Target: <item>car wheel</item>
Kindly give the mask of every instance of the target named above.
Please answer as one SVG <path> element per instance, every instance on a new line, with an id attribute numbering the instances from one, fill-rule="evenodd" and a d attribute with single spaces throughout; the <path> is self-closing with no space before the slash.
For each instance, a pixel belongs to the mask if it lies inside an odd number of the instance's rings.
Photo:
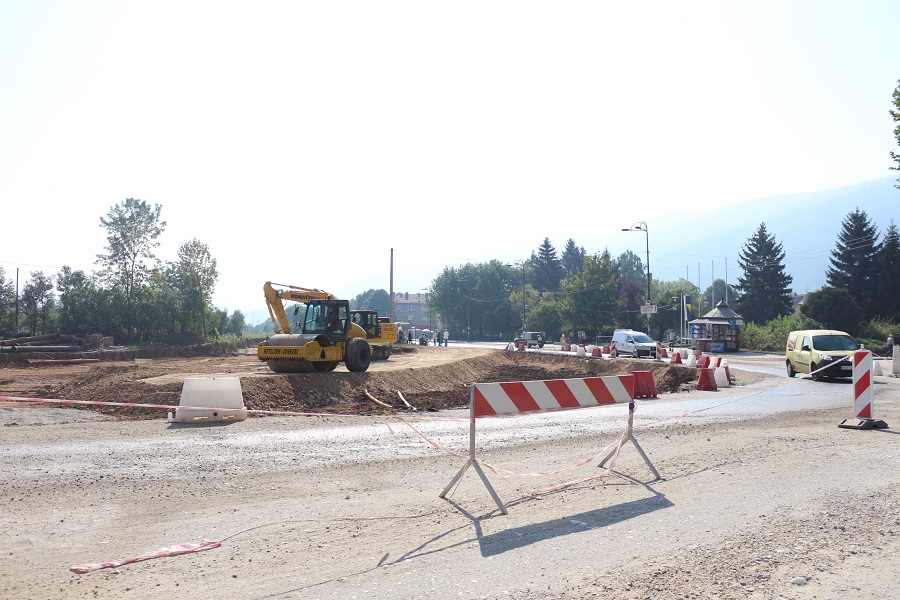
<path id="1" fill-rule="evenodd" d="M 812 376 L 812 379 L 819 381 L 822 377 L 820 373 L 815 373 L 819 367 L 813 362 L 811 362 L 810 365 L 810 372 Z"/>
<path id="2" fill-rule="evenodd" d="M 637 359 L 640 357 L 638 351 L 636 350 L 634 350 L 631 355 L 631 358 Z"/>
<path id="3" fill-rule="evenodd" d="M 792 378 L 796 376 L 796 371 L 790 361 L 786 361 L 786 368 L 788 377 Z"/>

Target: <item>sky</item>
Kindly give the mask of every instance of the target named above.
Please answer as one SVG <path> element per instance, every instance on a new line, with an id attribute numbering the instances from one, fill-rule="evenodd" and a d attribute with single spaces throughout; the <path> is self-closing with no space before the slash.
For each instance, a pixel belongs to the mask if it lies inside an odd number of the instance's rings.
<path id="1" fill-rule="evenodd" d="M 826 190 L 890 176 L 890 150 L 898 150 L 889 109 L 900 75 L 900 1 L 865 1 L 607 2 L 603 1 L 305 2 L 0 0 L 0 267 L 24 281 L 33 271 L 53 275 L 64 265 L 93 273 L 107 241 L 99 220 L 128 197 L 160 205 L 166 226 L 157 255 L 175 262 L 179 246 L 195 238 L 208 245 L 220 273 L 212 302 L 219 308 L 264 314 L 263 284 L 267 281 L 323 289 L 348 299 L 371 288 L 420 293 L 446 268 L 496 259 L 510 263 L 527 259 L 547 237 L 560 252 L 571 238 L 588 253 L 633 251 L 642 257 L 646 236 L 620 231 L 636 222 L 648 223 L 648 243 L 672 216 L 774 195 Z"/>

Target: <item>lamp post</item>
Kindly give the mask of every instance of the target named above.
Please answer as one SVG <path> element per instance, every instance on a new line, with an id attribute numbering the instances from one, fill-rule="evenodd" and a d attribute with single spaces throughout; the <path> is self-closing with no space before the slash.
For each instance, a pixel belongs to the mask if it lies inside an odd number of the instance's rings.
<path id="1" fill-rule="evenodd" d="M 641 231 L 645 233 L 646 245 L 647 275 L 647 289 L 648 293 L 647 300 L 648 305 L 652 304 L 651 299 L 651 281 L 652 277 L 649 262 L 649 236 L 648 227 L 646 222 L 635 222 L 630 228 L 622 228 L 622 231 Z M 648 328 L 649 330 L 650 317 L 650 313 L 648 313 Z"/>

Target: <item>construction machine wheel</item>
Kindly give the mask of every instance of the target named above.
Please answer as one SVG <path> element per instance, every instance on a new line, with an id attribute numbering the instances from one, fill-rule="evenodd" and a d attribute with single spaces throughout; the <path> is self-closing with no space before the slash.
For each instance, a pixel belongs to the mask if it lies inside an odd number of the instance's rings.
<path id="1" fill-rule="evenodd" d="M 350 372 L 365 372 L 369 367 L 371 360 L 371 350 L 368 341 L 363 338 L 353 338 L 347 344 L 344 362 Z"/>
<path id="2" fill-rule="evenodd" d="M 390 357 L 391 350 L 389 346 L 385 345 L 371 345 L 371 352 L 372 356 L 371 360 L 375 361 L 386 360 Z"/>
<path id="3" fill-rule="evenodd" d="M 313 370 L 318 373 L 326 373 L 334 370 L 337 365 L 337 361 L 319 361 L 315 362 L 312 362 Z"/>

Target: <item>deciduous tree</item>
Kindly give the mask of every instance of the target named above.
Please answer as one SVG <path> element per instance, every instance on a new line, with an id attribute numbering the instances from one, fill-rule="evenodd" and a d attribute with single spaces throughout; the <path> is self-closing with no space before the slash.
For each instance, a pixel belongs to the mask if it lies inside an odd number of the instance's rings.
<path id="1" fill-rule="evenodd" d="M 107 230 L 107 240 L 106 253 L 97 256 L 97 261 L 103 268 L 99 275 L 103 281 L 111 285 L 121 300 L 116 307 L 120 318 L 124 323 L 128 338 L 134 338 L 134 318 L 136 293 L 146 282 L 152 269 L 156 267 L 156 257 L 154 251 L 159 245 L 158 239 L 165 229 L 166 223 L 160 219 L 161 207 L 133 198 L 128 198 L 123 202 L 111 207 L 106 216 L 100 218 L 101 226 Z"/>
<path id="2" fill-rule="evenodd" d="M 840 330 L 855 335 L 863 318 L 863 312 L 850 292 L 844 288 L 838 288 L 825 286 L 818 290 L 808 294 L 805 301 L 800 308 L 802 314 L 819 323 L 825 328 Z"/>
<path id="3" fill-rule="evenodd" d="M 58 307 L 59 328 L 65 333 L 91 333 L 103 331 L 100 324 L 106 317 L 102 312 L 102 308 L 105 304 L 100 297 L 100 291 L 93 277 L 89 276 L 82 270 L 73 271 L 70 266 L 63 266 L 57 275 L 55 285 L 59 296 Z"/>
<path id="4" fill-rule="evenodd" d="M 384 289 L 370 289 L 358 295 L 350 302 L 351 309 L 362 310 L 377 310 L 380 317 L 388 317 L 390 306 L 390 294 Z"/>
<path id="5" fill-rule="evenodd" d="M 13 334 L 17 333 L 15 325 L 16 307 L 16 289 L 13 281 L 7 279 L 4 268 L 0 265 L 0 333 L 4 333 Z"/>
<path id="6" fill-rule="evenodd" d="M 208 336 L 206 315 L 209 310 L 209 300 L 212 295 L 218 278 L 217 261 L 211 255 L 208 245 L 195 238 L 180 245 L 178 251 L 178 260 L 173 266 L 174 279 L 173 283 L 181 300 L 181 307 L 183 314 L 183 322 L 188 324 L 187 332 Z"/>
<path id="7" fill-rule="evenodd" d="M 30 273 L 30 279 L 23 288 L 22 299 L 24 314 L 31 335 L 42 335 L 49 332 L 49 327 L 53 324 L 52 313 L 55 303 L 52 280 L 40 271 Z"/>
<path id="8" fill-rule="evenodd" d="M 608 254 L 586 256 L 582 273 L 569 277 L 562 283 L 565 296 L 558 301 L 558 310 L 564 328 L 569 331 L 586 330 L 590 336 L 611 330 L 614 323 L 614 317 L 617 311 L 617 283 L 614 276 L 613 266 Z"/>
<path id="9" fill-rule="evenodd" d="M 645 291 L 644 295 L 646 298 L 646 287 L 647 279 L 644 267 L 641 258 L 632 251 L 628 250 L 619 255 L 615 260 L 619 278 L 632 281 L 643 287 Z"/>

